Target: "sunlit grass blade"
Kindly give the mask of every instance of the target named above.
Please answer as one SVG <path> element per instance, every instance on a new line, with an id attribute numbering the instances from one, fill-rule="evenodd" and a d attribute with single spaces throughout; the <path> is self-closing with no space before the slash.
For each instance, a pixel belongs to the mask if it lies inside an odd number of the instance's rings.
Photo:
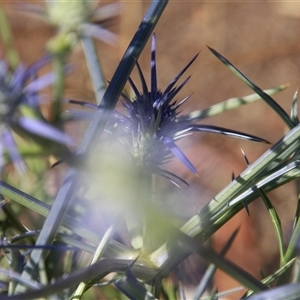
<path id="1" fill-rule="evenodd" d="M 194 121 L 196 122 L 206 118 L 214 116 L 239 107 L 244 105 L 249 104 L 262 99 L 258 94 L 252 94 L 244 97 L 231 98 L 220 103 L 211 106 L 205 109 L 194 111 L 193 112 L 180 117 L 179 116 L 179 120 Z M 275 94 L 286 89 L 290 84 L 284 84 L 277 87 L 265 90 L 263 91 L 270 96 Z"/>
<path id="2" fill-rule="evenodd" d="M 223 291 L 224 292 L 216 292 L 210 297 L 204 297 L 198 300 L 208 300 L 225 299 L 235 299 L 235 298 L 233 298 L 235 293 L 239 292 L 240 291 L 245 289 L 244 287 L 240 286 L 237 287 Z M 240 299 L 241 298 L 237 298 L 236 299 Z"/>
<path id="3" fill-rule="evenodd" d="M 294 127 L 295 125 L 294 123 L 280 105 L 266 93 L 260 88 L 251 81 L 235 67 L 225 58 L 215 50 L 209 47 L 208 47 L 211 52 L 223 63 L 235 74 L 249 87 L 253 90 L 271 107 L 282 119 L 290 129 Z"/>
<path id="4" fill-rule="evenodd" d="M 261 292 L 247 298 L 249 300 L 288 300 L 297 300 L 299 299 L 300 291 L 300 283 L 295 283 L 297 284 L 289 284 L 279 287 L 271 289 L 267 291 Z"/>
<path id="5" fill-rule="evenodd" d="M 298 200 L 295 218 L 292 235 L 291 236 L 288 244 L 287 249 L 284 256 L 284 262 L 286 262 L 290 260 L 295 254 L 295 252 L 298 246 L 300 233 L 300 226 L 299 209 L 300 197 L 300 193 L 298 196 Z"/>
<path id="6" fill-rule="evenodd" d="M 296 258 L 293 258 L 286 264 L 279 269 L 277 271 L 263 279 L 262 282 L 263 283 L 267 285 L 269 285 L 275 281 L 276 280 L 290 268 L 296 260 Z M 249 296 L 253 294 L 253 291 L 248 291 L 245 296 Z"/>
<path id="7" fill-rule="evenodd" d="M 266 207 L 267 208 L 272 222 L 277 236 L 279 246 L 280 260 L 280 266 L 282 267 L 284 263 L 284 255 L 285 251 L 283 233 L 280 219 L 273 205 L 267 195 L 263 189 L 258 189 L 260 195 L 263 200 Z"/>
<path id="8" fill-rule="evenodd" d="M 273 181 L 281 177 L 294 169 L 297 169 L 300 165 L 300 160 L 296 160 L 296 161 L 289 162 L 289 163 L 282 167 L 278 170 L 265 177 L 254 184 L 244 192 L 240 194 L 240 195 L 233 199 L 228 201 L 228 206 L 232 206 L 241 201 L 249 195 L 255 190 L 257 189 L 261 189 L 268 184 Z"/>
<path id="9" fill-rule="evenodd" d="M 292 103 L 291 114 L 291 120 L 295 123 L 293 124 L 297 124 L 299 123 L 298 112 L 298 88 L 294 95 Z"/>
<path id="10" fill-rule="evenodd" d="M 292 258 L 292 259 L 279 269 L 275 272 L 272 275 L 268 276 L 262 280 L 263 283 L 268 285 L 275 281 L 277 279 L 283 274 L 285 273 L 285 271 L 289 269 L 292 265 L 295 262 L 296 258 Z"/>

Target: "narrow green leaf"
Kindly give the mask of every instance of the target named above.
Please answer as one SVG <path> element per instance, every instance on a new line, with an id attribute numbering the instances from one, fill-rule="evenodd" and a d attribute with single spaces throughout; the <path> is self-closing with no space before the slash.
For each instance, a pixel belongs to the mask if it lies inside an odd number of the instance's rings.
<path id="1" fill-rule="evenodd" d="M 296 160 L 288 163 L 276 171 L 271 173 L 270 175 L 265 177 L 261 180 L 256 183 L 231 201 L 229 199 L 228 203 L 228 207 L 234 205 L 239 202 L 242 201 L 255 190 L 263 188 L 265 186 L 271 182 L 274 181 L 289 172 L 299 167 L 300 163 L 300 160 Z"/>
<path id="2" fill-rule="evenodd" d="M 291 120 L 295 123 L 293 124 L 297 124 L 299 123 L 298 112 L 298 88 L 294 95 L 292 103 L 291 114 Z"/>
<path id="3" fill-rule="evenodd" d="M 258 94 L 252 94 L 244 97 L 232 98 L 225 101 L 211 106 L 205 109 L 201 110 L 194 111 L 178 118 L 180 120 L 193 121 L 197 122 L 205 118 L 211 117 L 225 112 L 239 107 L 262 99 Z M 265 93 L 271 96 L 277 93 L 286 89 L 290 84 L 285 84 L 274 88 L 264 90 Z"/>
<path id="4" fill-rule="evenodd" d="M 286 264 L 279 269 L 277 271 L 263 279 L 262 282 L 267 285 L 269 285 L 275 281 L 276 280 L 289 269 L 296 260 L 296 258 L 293 258 Z M 253 291 L 248 291 L 246 294 L 246 296 L 249 296 L 253 294 Z"/>
<path id="5" fill-rule="evenodd" d="M 237 292 L 238 292 L 245 289 L 243 288 L 245 287 L 239 286 L 222 292 L 216 293 L 215 292 L 215 297 L 210 297 L 209 300 L 225 299 L 230 298 L 230 299 L 234 299 L 232 295 Z M 200 299 L 203 300 L 208 300 L 208 298 Z M 227 297 L 230 296 L 231 294 L 231 297 Z"/>
<path id="6" fill-rule="evenodd" d="M 277 213 L 275 209 L 267 195 L 264 191 L 263 189 L 258 189 L 259 192 L 262 199 L 263 199 L 264 203 L 267 208 L 276 233 L 279 245 L 280 261 L 280 266 L 282 267 L 284 263 L 284 252 L 285 250 L 284 245 L 284 241 L 282 229 L 281 222 Z"/>
<path id="7" fill-rule="evenodd" d="M 285 255 L 284 256 L 284 262 L 286 262 L 290 260 L 293 256 L 295 253 L 299 239 L 300 233 L 300 218 L 296 218 L 296 221 L 292 235 L 290 238 Z"/>
<path id="8" fill-rule="evenodd" d="M 60 56 L 55 56 L 52 63 L 54 72 L 56 77 L 55 80 L 53 87 L 53 99 L 51 109 L 50 107 L 51 113 L 51 122 L 54 124 L 60 124 L 61 120 L 62 106 L 62 100 L 64 88 L 65 78 L 65 73 L 64 68 L 65 58 Z"/>
<path id="9" fill-rule="evenodd" d="M 273 282 L 284 273 L 285 273 L 285 271 L 291 267 L 294 262 L 295 262 L 296 258 L 292 258 L 289 262 L 282 266 L 282 267 L 272 274 L 263 279 L 262 282 L 267 285 L 271 284 Z"/>
<path id="10" fill-rule="evenodd" d="M 277 102 L 273 99 L 266 93 L 260 88 L 251 81 L 235 67 L 225 58 L 215 50 L 209 47 L 207 48 L 223 63 L 235 74 L 249 87 L 253 90 L 271 107 L 282 119 L 291 130 L 295 125 L 288 115 Z"/>
<path id="11" fill-rule="evenodd" d="M 19 62 L 18 52 L 17 51 L 14 45 L 10 27 L 9 26 L 5 13 L 4 13 L 2 5 L 0 3 L 0 33 L 3 44 L 5 48 L 6 56 L 9 62 L 9 65 L 14 69 L 18 66 Z"/>
<path id="12" fill-rule="evenodd" d="M 275 288 L 271 289 L 267 291 L 261 292 L 247 298 L 249 300 L 299 300 L 300 290 L 300 283 L 295 283 L 297 284 L 290 284 Z"/>

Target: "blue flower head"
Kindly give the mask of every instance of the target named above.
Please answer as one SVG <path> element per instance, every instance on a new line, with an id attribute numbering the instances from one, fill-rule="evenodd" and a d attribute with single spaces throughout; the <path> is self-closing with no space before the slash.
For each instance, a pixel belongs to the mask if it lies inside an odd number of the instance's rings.
<path id="1" fill-rule="evenodd" d="M 21 157 L 14 139 L 13 132 L 15 132 L 21 136 L 35 140 L 39 138 L 63 145 L 72 143 L 71 139 L 67 137 L 64 133 L 54 127 L 44 119 L 39 107 L 41 101 L 38 92 L 50 84 L 54 81 L 54 76 L 51 72 L 38 78 L 37 73 L 39 69 L 49 62 L 50 57 L 45 57 L 29 67 L 25 67 L 24 65 L 20 65 L 15 71 L 11 71 L 6 61 L 0 59 L 0 150 L 0 155 L 2 158 L 6 150 L 10 158 L 19 171 L 24 171 L 25 165 Z M 4 162 L 0 162 L 1 167 Z"/>
<path id="2" fill-rule="evenodd" d="M 199 55 L 197 53 L 190 61 L 169 84 L 164 91 L 158 90 L 157 83 L 156 58 L 156 39 L 154 33 L 152 39 L 151 64 L 151 89 L 149 90 L 143 74 L 138 62 L 136 64 L 142 88 L 141 93 L 131 78 L 129 78 L 129 83 L 133 90 L 135 95 L 134 99 L 130 99 L 124 94 L 122 94 L 122 102 L 126 110 L 125 114 L 115 115 L 121 128 L 126 131 L 126 142 L 123 140 L 136 165 L 154 173 L 158 174 L 169 179 L 175 184 L 174 180 L 184 182 L 183 180 L 174 174 L 162 169 L 161 166 L 167 162 L 174 156 L 180 160 L 192 173 L 197 174 L 197 170 L 186 156 L 176 144 L 176 141 L 195 131 L 212 132 L 257 141 L 266 141 L 256 137 L 216 126 L 195 124 L 200 119 L 196 118 L 190 118 L 191 114 L 187 115 L 180 115 L 179 109 L 184 102 L 188 100 L 189 96 L 178 102 L 174 98 L 189 80 L 190 76 L 185 79 L 180 85 L 176 86 L 178 81 Z"/>

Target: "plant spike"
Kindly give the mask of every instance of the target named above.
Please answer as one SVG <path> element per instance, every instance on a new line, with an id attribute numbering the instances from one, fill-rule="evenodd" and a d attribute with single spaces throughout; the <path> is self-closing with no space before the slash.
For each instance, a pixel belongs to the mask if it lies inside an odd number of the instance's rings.
<path id="1" fill-rule="evenodd" d="M 299 124 L 298 111 L 298 89 L 297 89 L 294 95 L 292 103 L 291 114 L 291 119 L 295 124 Z"/>
<path id="2" fill-rule="evenodd" d="M 295 125 L 288 115 L 277 102 L 273 99 L 260 88 L 252 82 L 244 75 L 234 66 L 225 58 L 215 50 L 214 49 L 207 46 L 210 51 L 223 63 L 247 85 L 253 90 L 271 107 L 282 119 L 285 122 L 289 129 L 292 129 Z"/>

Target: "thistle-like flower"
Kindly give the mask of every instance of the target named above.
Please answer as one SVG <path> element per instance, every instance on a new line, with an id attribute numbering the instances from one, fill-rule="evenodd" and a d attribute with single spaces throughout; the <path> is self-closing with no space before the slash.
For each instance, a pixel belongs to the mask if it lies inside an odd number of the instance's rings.
<path id="1" fill-rule="evenodd" d="M 124 142 L 136 165 L 144 168 L 171 180 L 176 179 L 182 180 L 174 174 L 162 169 L 161 166 L 168 161 L 172 155 L 176 157 L 192 172 L 196 174 L 197 172 L 194 166 L 176 144 L 178 140 L 193 132 L 211 132 L 255 141 L 266 142 L 266 141 L 255 136 L 215 126 L 209 125 L 194 124 L 201 118 L 191 118 L 192 113 L 187 115 L 180 115 L 179 109 L 184 102 L 188 100 L 190 96 L 188 96 L 178 103 L 174 98 L 189 80 L 190 76 L 185 79 L 179 86 L 175 86 L 180 78 L 197 58 L 197 53 L 190 61 L 170 83 L 164 91 L 159 90 L 157 86 L 156 57 L 156 43 L 155 34 L 153 34 L 152 41 L 151 64 L 151 89 L 148 88 L 143 74 L 137 61 L 136 64 L 142 87 L 141 93 L 130 77 L 129 82 L 135 94 L 135 98 L 131 100 L 124 93 L 122 102 L 128 114 L 119 116 L 119 123 L 121 128 L 126 131 L 126 142 Z"/>
<path id="2" fill-rule="evenodd" d="M 267 141 L 252 135 L 245 134 L 240 132 L 211 125 L 195 124 L 204 117 L 197 114 L 190 113 L 186 115 L 180 115 L 179 109 L 183 103 L 189 99 L 190 95 L 178 102 L 175 98 L 179 91 L 183 88 L 190 78 L 190 76 L 185 79 L 180 85 L 176 86 L 176 84 L 180 78 L 197 58 L 197 53 L 190 61 L 169 84 L 164 91 L 158 89 L 157 84 L 156 57 L 156 41 L 155 34 L 153 34 L 152 41 L 151 64 L 151 88 L 149 89 L 147 85 L 143 74 L 138 62 L 136 64 L 142 88 L 141 93 L 131 78 L 129 78 L 129 83 L 135 95 L 133 100 L 123 93 L 121 101 L 125 109 L 125 112 L 121 112 L 115 109 L 112 115 L 112 119 L 108 128 L 111 133 L 115 128 L 119 128 L 113 132 L 118 134 L 118 138 L 125 147 L 132 159 L 134 165 L 142 170 L 165 177 L 175 184 L 179 182 L 187 183 L 175 174 L 163 169 L 161 166 L 170 160 L 174 156 L 178 158 L 192 173 L 197 174 L 197 170 L 186 156 L 176 144 L 176 141 L 194 132 L 207 132 L 216 133 L 259 142 L 267 142 Z M 76 101 L 69 102 L 88 106 L 97 107 L 87 103 Z"/>
<path id="3" fill-rule="evenodd" d="M 38 142 L 50 141 L 55 144 L 64 145 L 72 143 L 71 139 L 67 137 L 64 133 L 50 125 L 44 118 L 39 108 L 40 97 L 38 96 L 38 92 L 50 84 L 54 81 L 54 75 L 49 73 L 38 78 L 37 71 L 49 61 L 49 57 L 45 57 L 29 67 L 21 65 L 12 73 L 7 64 L 4 60 L 0 60 L 0 137 L 1 141 L 0 148 L 0 156 L 2 157 L 6 150 L 10 158 L 19 169 L 24 169 L 24 164 L 19 152 L 13 136 L 13 131 L 22 136 Z"/>

